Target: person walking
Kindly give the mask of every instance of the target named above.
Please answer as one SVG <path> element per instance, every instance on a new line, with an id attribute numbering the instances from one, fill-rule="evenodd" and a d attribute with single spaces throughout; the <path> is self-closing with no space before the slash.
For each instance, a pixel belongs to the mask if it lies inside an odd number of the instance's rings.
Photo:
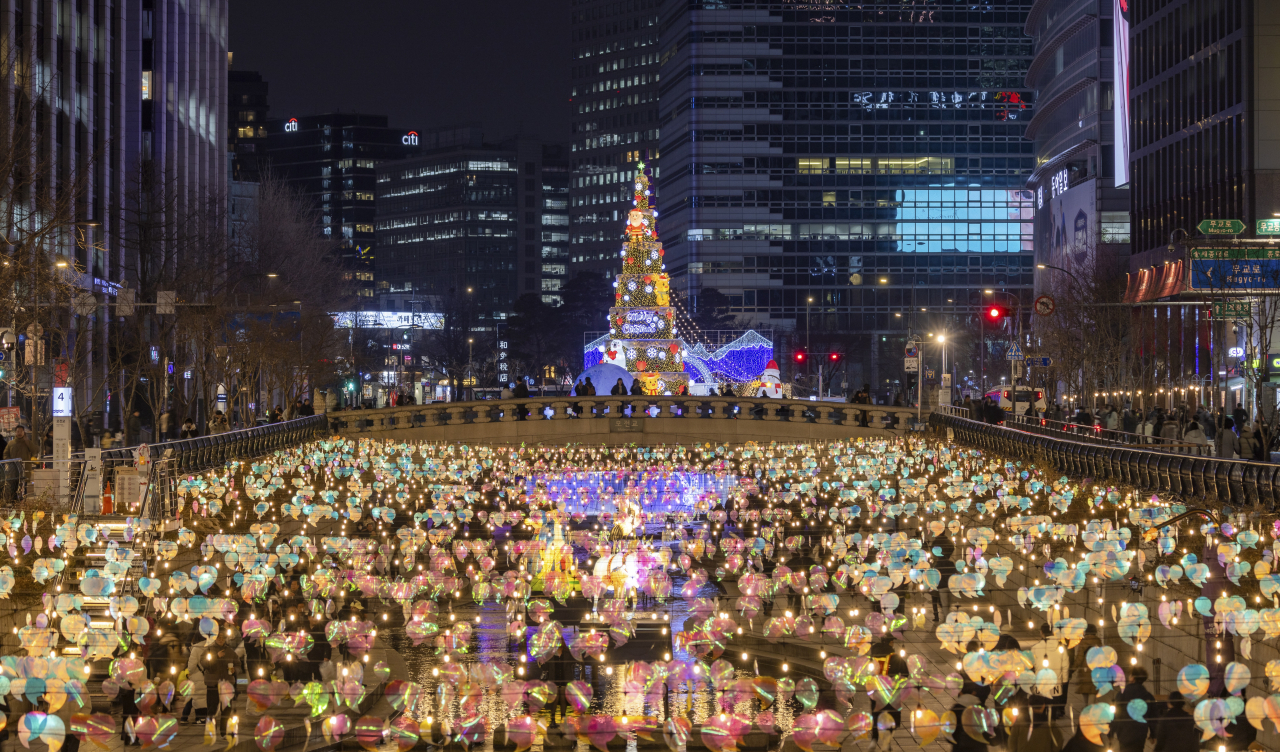
<path id="1" fill-rule="evenodd" d="M 939 573 L 940 584 L 931 594 L 935 622 L 940 621 L 940 610 L 943 617 L 950 612 L 950 590 L 948 584 L 949 577 L 957 573 L 953 561 L 956 547 L 945 529 L 931 541 L 931 553 L 934 558 L 932 565 Z"/>
<path id="2" fill-rule="evenodd" d="M 219 688 L 219 681 L 227 681 L 234 689 L 235 685 L 236 666 L 241 662 L 235 650 L 227 644 L 227 627 L 219 630 L 212 643 L 199 648 L 204 654 L 201 661 L 206 691 L 206 702 L 208 715 L 211 719 L 216 712 L 219 718 L 218 736 L 225 736 L 227 723 L 228 713 L 222 713 Z"/>
<path id="3" fill-rule="evenodd" d="M 1246 421 L 1240 426 L 1239 445 L 1239 455 L 1241 459 L 1248 460 L 1261 460 L 1260 443 L 1256 433 L 1251 422 Z"/>
<path id="4" fill-rule="evenodd" d="M 1006 752 L 1060 752 L 1063 746 L 1062 734 L 1051 719 L 1050 702 L 1043 696 L 1033 695 L 1021 706 L 1014 722 L 1008 732 Z"/>
<path id="5" fill-rule="evenodd" d="M 1098 630 L 1096 624 L 1090 623 L 1086 626 L 1084 636 L 1076 646 L 1072 662 L 1075 666 L 1084 667 L 1079 673 L 1079 679 L 1077 683 L 1077 692 L 1083 696 L 1086 705 L 1092 704 L 1098 693 L 1097 686 L 1093 683 L 1091 671 L 1087 667 L 1087 652 L 1093 648 L 1102 647 L 1102 643 L 1098 635 Z"/>
<path id="6" fill-rule="evenodd" d="M 1201 735 L 1197 729 L 1194 718 L 1187 712 L 1183 696 L 1180 692 L 1175 690 L 1169 693 L 1166 711 L 1153 721 L 1155 743 L 1154 752 L 1199 752 L 1200 748 L 1199 740 Z"/>
<path id="7" fill-rule="evenodd" d="M 1198 421 L 1193 419 L 1187 426 L 1187 430 L 1183 437 L 1183 443 L 1197 445 L 1189 451 L 1195 455 L 1202 455 L 1207 453 L 1207 448 L 1208 440 Z"/>
<path id="8" fill-rule="evenodd" d="M 1117 752 L 1143 752 L 1148 737 L 1152 735 L 1152 724 L 1148 722 L 1140 722 L 1131 718 L 1127 712 L 1123 713 L 1117 712 L 1111 724 L 1111 740 Z M 1155 703 L 1155 698 L 1145 687 L 1148 674 L 1145 668 L 1138 666 L 1131 670 L 1127 684 L 1114 701 L 1117 708 L 1125 708 L 1133 700 L 1140 699 L 1147 703 L 1149 707 Z"/>
<path id="9" fill-rule="evenodd" d="M 136 446 L 141 442 L 142 428 L 142 423 L 140 411 L 134 410 L 126 422 L 126 446 Z"/>
<path id="10" fill-rule="evenodd" d="M 1223 418 L 1222 430 L 1218 432 L 1216 443 L 1217 456 L 1220 458 L 1233 459 L 1237 456 L 1240 448 L 1240 442 L 1234 430 L 1234 422 L 1233 418 Z"/>

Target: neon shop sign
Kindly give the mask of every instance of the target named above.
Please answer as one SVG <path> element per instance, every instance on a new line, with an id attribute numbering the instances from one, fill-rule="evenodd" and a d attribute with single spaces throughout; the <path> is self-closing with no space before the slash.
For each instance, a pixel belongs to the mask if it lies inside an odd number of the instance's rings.
<path id="1" fill-rule="evenodd" d="M 292 118 L 285 123 L 284 128 L 285 132 L 297 132 L 299 128 L 299 124 L 297 118 Z"/>
<path id="2" fill-rule="evenodd" d="M 656 334 L 662 326 L 662 320 L 655 311 L 647 310 L 631 310 L 626 313 L 625 322 L 622 327 L 622 333 L 630 335 L 637 335 Z"/>
<path id="3" fill-rule="evenodd" d="M 415 132 L 410 132 L 402 137 L 402 144 L 409 146 L 415 146 L 419 145 L 419 135 Z"/>

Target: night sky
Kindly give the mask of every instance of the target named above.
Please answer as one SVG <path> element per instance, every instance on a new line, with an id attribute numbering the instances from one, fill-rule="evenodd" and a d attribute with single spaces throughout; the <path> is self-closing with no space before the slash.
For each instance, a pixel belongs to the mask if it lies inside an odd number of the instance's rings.
<path id="1" fill-rule="evenodd" d="M 492 141 L 521 132 L 563 142 L 570 139 L 570 0 L 478 0 L 448 3 L 429 0 L 230 0 L 230 38 L 235 70 L 260 72 L 268 83 L 271 119 L 320 114 L 338 110 L 387 115 L 393 127 L 426 131 L 469 123 L 478 123 Z"/>

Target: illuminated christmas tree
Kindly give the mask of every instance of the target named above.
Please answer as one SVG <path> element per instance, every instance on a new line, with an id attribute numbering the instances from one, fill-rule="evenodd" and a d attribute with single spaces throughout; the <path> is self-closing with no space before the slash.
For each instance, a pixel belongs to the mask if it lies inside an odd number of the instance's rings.
<path id="1" fill-rule="evenodd" d="M 642 162 L 638 166 L 634 182 L 635 208 L 630 212 L 626 226 L 627 240 L 622 252 L 623 268 L 616 281 L 615 307 L 610 310 L 610 342 L 604 354 L 604 361 L 619 364 L 641 381 L 646 394 L 657 395 L 687 393 L 689 378 L 683 366 L 683 342 L 677 338 L 673 311 L 670 307 L 669 277 L 665 272 L 664 251 L 657 235 L 655 213 L 650 203 L 650 183 Z"/>

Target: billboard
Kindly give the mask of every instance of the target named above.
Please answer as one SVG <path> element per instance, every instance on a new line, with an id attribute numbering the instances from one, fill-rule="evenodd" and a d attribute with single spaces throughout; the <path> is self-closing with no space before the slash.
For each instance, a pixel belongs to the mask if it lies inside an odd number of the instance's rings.
<path id="1" fill-rule="evenodd" d="M 1036 260 L 1040 262 L 1071 269 L 1083 268 L 1097 240 L 1096 197 L 1096 180 L 1090 179 L 1070 188 L 1065 188 L 1068 172 L 1064 169 L 1058 174 L 1050 177 L 1037 192 L 1036 237 Z"/>
<path id="2" fill-rule="evenodd" d="M 1114 20 L 1113 24 L 1114 36 L 1114 88 L 1115 96 L 1114 123 L 1115 185 L 1119 187 L 1130 183 L 1130 169 L 1129 164 L 1131 151 L 1130 142 L 1130 78 L 1129 74 L 1130 7 L 1132 0 L 1114 0 Z"/>
<path id="3" fill-rule="evenodd" d="M 443 329 L 444 317 L 441 313 L 365 311 L 358 312 L 339 312 L 330 314 L 334 320 L 336 328 L 385 329 L 396 329 L 415 328 L 437 330 Z"/>

